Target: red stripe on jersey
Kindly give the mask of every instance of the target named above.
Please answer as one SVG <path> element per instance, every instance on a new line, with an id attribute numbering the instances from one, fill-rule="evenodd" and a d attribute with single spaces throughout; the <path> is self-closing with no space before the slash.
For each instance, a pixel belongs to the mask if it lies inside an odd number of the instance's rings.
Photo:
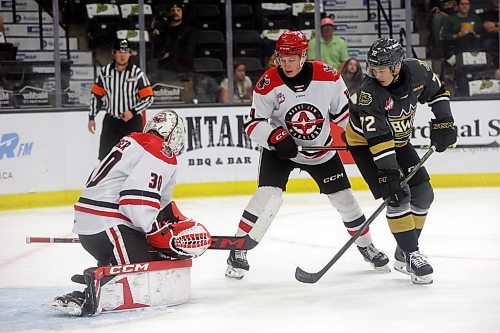
<path id="1" fill-rule="evenodd" d="M 247 136 L 250 136 L 253 131 L 255 128 L 259 123 L 259 121 L 255 121 L 253 124 L 249 125 L 246 131 Z"/>
<path id="2" fill-rule="evenodd" d="M 349 117 L 349 112 L 345 112 L 345 114 L 339 119 L 335 119 L 334 123 L 337 124 L 341 122 Z"/>
<path id="3" fill-rule="evenodd" d="M 136 205 L 140 206 L 141 205 L 145 205 L 158 209 L 160 209 L 160 204 L 157 202 L 148 201 L 143 199 L 123 199 L 119 201 L 119 205 Z"/>
<path id="4" fill-rule="evenodd" d="M 155 135 L 148 133 L 144 133 L 136 132 L 129 135 L 129 137 L 136 141 L 140 145 L 148 152 L 152 155 L 165 162 L 169 164 L 176 165 L 177 163 L 176 156 L 173 152 L 170 154 L 163 148 L 164 141 L 163 139 Z"/>
<path id="5" fill-rule="evenodd" d="M 119 240 L 119 238 L 114 229 L 115 228 L 109 228 L 111 234 L 112 234 L 114 242 L 114 246 L 118 253 L 120 259 L 120 263 L 123 264 L 128 264 L 125 260 L 121 247 Z"/>
<path id="6" fill-rule="evenodd" d="M 336 82 L 340 77 L 340 75 L 338 71 L 330 66 L 320 61 L 312 61 L 313 67 L 313 80 L 316 81 L 331 81 Z"/>
<path id="7" fill-rule="evenodd" d="M 355 233 L 356 235 L 356 233 L 359 229 L 357 230 L 348 230 L 348 232 L 352 237 Z M 366 234 L 367 232 L 368 234 L 369 228 L 368 226 L 362 233 L 360 236 L 362 236 Z"/>
<path id="8" fill-rule="evenodd" d="M 94 209 L 83 207 L 76 205 L 74 205 L 74 209 L 77 211 L 94 215 L 106 217 L 116 218 L 127 221 L 127 222 L 131 223 L 130 219 L 124 215 L 118 212 L 101 211 Z"/>
<path id="9" fill-rule="evenodd" d="M 240 229 L 246 233 L 249 233 L 251 231 L 252 227 L 252 226 L 249 225 L 242 220 L 240 220 L 239 227 Z"/>

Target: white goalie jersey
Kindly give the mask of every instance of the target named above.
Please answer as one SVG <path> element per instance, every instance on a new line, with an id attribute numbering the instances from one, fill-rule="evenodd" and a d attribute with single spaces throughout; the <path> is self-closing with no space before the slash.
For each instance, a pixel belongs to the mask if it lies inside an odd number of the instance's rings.
<path id="1" fill-rule="evenodd" d="M 175 183 L 177 162 L 175 154 L 165 147 L 162 139 L 152 134 L 146 133 L 133 133 L 121 140 L 92 172 L 78 201 L 75 205 L 75 221 L 73 232 L 84 235 L 89 235 L 98 233 L 118 225 L 123 224 L 131 228 L 145 233 L 149 232 L 160 210 L 172 201 L 172 193 Z"/>
<path id="2" fill-rule="evenodd" d="M 301 82 L 288 82 L 287 77 L 281 77 L 277 67 L 267 70 L 258 81 L 254 88 L 252 107 L 245 126 L 246 133 L 253 140 L 267 149 L 271 149 L 268 142 L 269 136 L 274 129 L 281 126 L 292 136 L 297 145 L 306 147 L 331 145 L 332 141 L 330 134 L 330 120 L 345 129 L 349 115 L 348 90 L 343 80 L 338 72 L 330 66 L 321 61 L 305 62 L 304 67 L 311 66 L 312 74 Z M 319 164 L 331 158 L 335 151 L 325 151 L 316 153 L 306 152 L 300 152 L 292 161 L 302 164 Z"/>

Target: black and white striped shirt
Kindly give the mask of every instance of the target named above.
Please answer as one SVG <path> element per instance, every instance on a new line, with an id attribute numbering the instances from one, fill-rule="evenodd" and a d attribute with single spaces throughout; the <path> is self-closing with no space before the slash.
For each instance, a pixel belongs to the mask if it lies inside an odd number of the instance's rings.
<path id="1" fill-rule="evenodd" d="M 99 111 L 103 109 L 112 116 L 119 119 L 121 114 L 128 110 L 133 112 L 139 114 L 150 106 L 154 100 L 152 87 L 148 79 L 143 71 L 138 66 L 129 64 L 124 71 L 118 72 L 115 68 L 115 63 L 113 62 L 101 68 L 92 89 L 92 96 L 90 106 L 89 119 L 93 120 Z"/>

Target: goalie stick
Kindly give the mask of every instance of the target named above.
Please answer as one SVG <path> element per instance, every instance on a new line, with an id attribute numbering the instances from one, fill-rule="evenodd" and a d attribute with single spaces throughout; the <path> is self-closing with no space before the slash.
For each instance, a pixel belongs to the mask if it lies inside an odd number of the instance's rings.
<path id="1" fill-rule="evenodd" d="M 211 236 L 212 241 L 209 249 L 222 250 L 248 250 L 252 249 L 256 246 L 258 242 L 247 235 L 241 237 L 233 236 L 215 236 Z M 31 243 L 80 243 L 79 238 L 65 237 L 42 237 L 26 236 L 26 243 L 30 244 Z"/>
<path id="2" fill-rule="evenodd" d="M 314 273 L 310 273 L 303 270 L 299 267 L 296 268 L 295 277 L 298 281 L 305 283 L 316 283 L 347 250 L 363 232 L 375 219 L 382 211 L 386 207 L 388 203 L 388 199 L 385 199 L 382 203 L 376 210 L 361 226 L 361 227 L 348 241 L 323 268 L 319 271 Z M 419 162 L 408 175 L 401 183 L 401 186 L 405 185 L 415 174 L 419 170 L 434 151 L 436 147 L 432 146 L 430 148 L 424 155 Z"/>

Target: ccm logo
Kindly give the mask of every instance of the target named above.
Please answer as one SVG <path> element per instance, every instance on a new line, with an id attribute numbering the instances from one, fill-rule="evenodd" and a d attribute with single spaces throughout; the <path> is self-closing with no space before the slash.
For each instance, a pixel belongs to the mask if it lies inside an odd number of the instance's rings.
<path id="1" fill-rule="evenodd" d="M 327 178 L 323 179 L 323 183 L 328 183 L 344 177 L 344 174 L 342 173 L 334 175 L 333 175 Z"/>
<path id="2" fill-rule="evenodd" d="M 278 133 L 277 133 L 275 137 L 275 141 L 278 142 L 282 140 L 286 135 L 287 137 L 287 132 L 284 130 L 283 130 Z"/>
<path id="3" fill-rule="evenodd" d="M 147 271 L 150 264 L 146 263 L 144 264 L 134 264 L 119 266 L 114 266 L 110 269 L 109 273 L 111 274 L 128 273 L 142 271 Z"/>

